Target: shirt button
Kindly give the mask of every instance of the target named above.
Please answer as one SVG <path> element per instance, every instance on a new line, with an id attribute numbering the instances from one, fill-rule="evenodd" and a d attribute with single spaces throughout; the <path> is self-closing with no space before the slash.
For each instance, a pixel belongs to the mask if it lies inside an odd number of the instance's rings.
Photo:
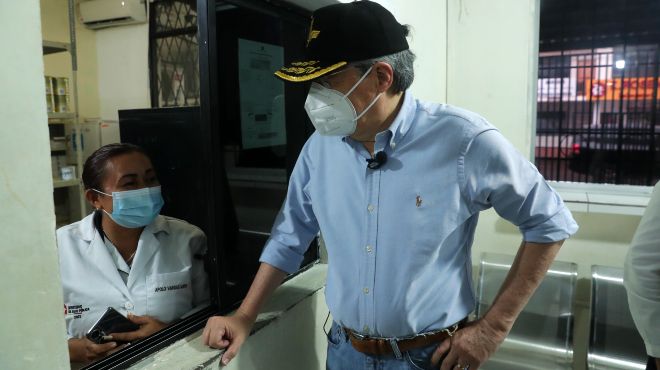
<path id="1" fill-rule="evenodd" d="M 372 205 L 369 205 L 367 208 L 369 212 L 374 212 L 372 211 L 376 208 Z"/>
<path id="2" fill-rule="evenodd" d="M 130 310 L 131 310 L 135 307 L 134 306 L 131 302 L 126 302 L 124 305 L 125 309 Z"/>
<path id="3" fill-rule="evenodd" d="M 367 245 L 366 247 L 366 251 L 368 252 L 372 252 L 373 250 L 372 246 L 371 245 Z"/>
<path id="4" fill-rule="evenodd" d="M 369 293 L 369 288 L 366 288 L 366 286 L 363 290 L 364 293 L 367 294 Z"/>

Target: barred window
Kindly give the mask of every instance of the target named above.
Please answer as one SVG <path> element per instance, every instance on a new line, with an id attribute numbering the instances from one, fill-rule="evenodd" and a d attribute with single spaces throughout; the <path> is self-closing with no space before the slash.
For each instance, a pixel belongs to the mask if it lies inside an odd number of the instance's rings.
<path id="1" fill-rule="evenodd" d="M 200 102 L 197 24 L 196 0 L 159 0 L 151 3 L 150 8 L 149 32 L 150 36 L 149 51 L 151 86 L 151 103 L 154 108 L 165 107 L 198 106 Z"/>
<path id="2" fill-rule="evenodd" d="M 658 122 L 658 89 L 660 62 L 660 3 L 651 0 L 629 1 L 602 1 L 542 0 L 538 70 L 536 141 L 535 154 L 536 165 L 547 179 L 561 181 L 640 185 L 654 185 L 660 178 L 660 126 Z"/>

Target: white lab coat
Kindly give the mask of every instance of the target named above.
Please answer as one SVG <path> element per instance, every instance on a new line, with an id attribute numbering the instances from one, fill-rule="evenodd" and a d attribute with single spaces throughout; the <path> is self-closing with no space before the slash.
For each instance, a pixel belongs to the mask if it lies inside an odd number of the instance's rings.
<path id="1" fill-rule="evenodd" d="M 93 224 L 93 213 L 80 221 L 56 230 L 63 290 L 64 308 L 68 338 L 82 338 L 108 307 L 113 307 L 123 314 L 149 315 L 165 323 L 170 323 L 195 307 L 208 302 L 208 279 L 203 267 L 202 255 L 206 254 L 206 237 L 199 228 L 179 219 L 163 216 L 159 216 L 142 232 L 126 284 L 122 278 L 108 248 Z"/>
<path id="2" fill-rule="evenodd" d="M 627 291 L 630 310 L 635 323 L 645 343 L 647 353 L 653 357 L 660 357 L 660 181 L 655 186 L 650 200 L 633 239 L 625 261 L 624 270 L 624 281 Z"/>

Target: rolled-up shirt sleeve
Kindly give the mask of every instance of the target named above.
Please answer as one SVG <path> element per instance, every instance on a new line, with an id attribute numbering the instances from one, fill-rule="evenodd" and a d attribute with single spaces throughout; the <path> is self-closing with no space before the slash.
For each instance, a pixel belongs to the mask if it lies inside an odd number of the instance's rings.
<path id="1" fill-rule="evenodd" d="M 269 264 L 288 273 L 293 273 L 299 268 L 311 241 L 319 233 L 319 226 L 313 211 L 310 197 L 307 190 L 310 184 L 310 162 L 308 148 L 310 143 L 308 142 L 303 149 L 294 168 L 290 179 L 286 198 L 277 216 L 271 231 L 271 235 L 266 244 L 260 258 L 260 262 Z"/>
<path id="2" fill-rule="evenodd" d="M 627 292 L 630 310 L 636 326 L 645 343 L 647 353 L 653 357 L 660 358 L 660 181 L 655 187 L 650 201 L 634 236 L 624 264 L 624 282 Z"/>
<path id="3" fill-rule="evenodd" d="M 468 144 L 464 157 L 464 193 L 471 205 L 473 213 L 493 207 L 498 214 L 517 226 L 526 242 L 549 243 L 566 239 L 577 231 L 578 226 L 559 195 L 550 187 L 534 165 L 525 158 L 494 128 L 477 134 Z"/>

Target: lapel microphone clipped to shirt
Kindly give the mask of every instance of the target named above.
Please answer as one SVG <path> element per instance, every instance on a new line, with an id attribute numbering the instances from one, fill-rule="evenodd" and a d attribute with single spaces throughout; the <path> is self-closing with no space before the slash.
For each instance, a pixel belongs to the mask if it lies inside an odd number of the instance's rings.
<path id="1" fill-rule="evenodd" d="M 387 162 L 387 156 L 385 152 L 383 151 L 378 151 L 378 152 L 374 154 L 373 158 L 370 158 L 366 159 L 368 169 L 374 170 L 379 168 Z"/>

